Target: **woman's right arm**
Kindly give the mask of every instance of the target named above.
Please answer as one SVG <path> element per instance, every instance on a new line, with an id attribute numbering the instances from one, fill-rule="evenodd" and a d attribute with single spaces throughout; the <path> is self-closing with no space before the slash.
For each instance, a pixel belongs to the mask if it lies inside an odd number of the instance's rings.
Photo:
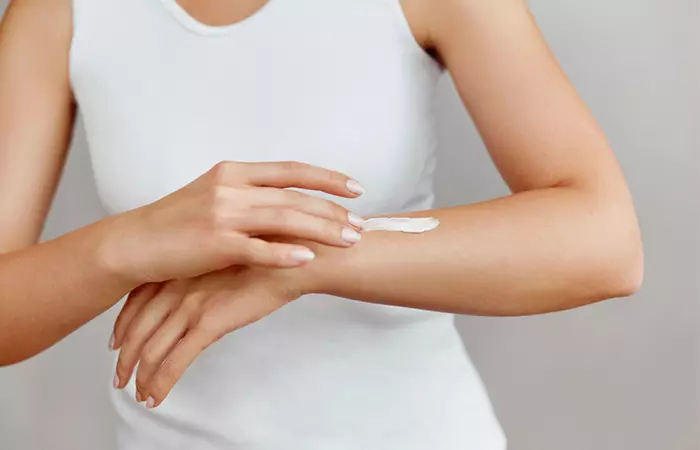
<path id="1" fill-rule="evenodd" d="M 12 2 L 0 26 L 0 366 L 22 361 L 44 350 L 113 305 L 128 292 L 145 283 L 190 277 L 236 264 L 258 264 L 277 267 L 296 267 L 314 257 L 307 248 L 297 245 L 267 242 L 255 236 L 287 235 L 340 247 L 350 247 L 358 238 L 348 211 L 332 202 L 283 188 L 292 187 L 322 191 L 352 199 L 360 194 L 355 183 L 343 174 L 297 163 L 221 163 L 190 184 L 152 204 L 105 219 L 52 240 L 37 244 L 64 164 L 76 112 L 68 76 L 68 56 L 72 32 L 70 0 L 23 0 Z"/>

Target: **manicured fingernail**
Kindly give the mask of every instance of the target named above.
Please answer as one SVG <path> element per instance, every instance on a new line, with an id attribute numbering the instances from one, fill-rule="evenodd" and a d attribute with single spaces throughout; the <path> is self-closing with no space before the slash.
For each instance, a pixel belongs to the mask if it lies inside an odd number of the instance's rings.
<path id="1" fill-rule="evenodd" d="M 136 393 L 135 397 L 137 402 L 140 403 L 143 401 L 143 400 L 139 391 L 136 391 Z"/>
<path id="2" fill-rule="evenodd" d="M 343 228 L 342 233 L 342 238 L 345 242 L 350 243 L 354 243 L 352 244 L 359 242 L 361 239 L 361 235 L 356 230 L 349 228 Z"/>
<path id="3" fill-rule="evenodd" d="M 109 348 L 110 350 L 114 350 L 115 341 L 115 337 L 114 333 L 112 333 L 109 342 Z"/>
<path id="4" fill-rule="evenodd" d="M 149 408 L 149 409 L 154 407 L 155 405 L 155 399 L 154 401 L 153 397 L 149 396 L 146 403 L 146 407 Z"/>
<path id="5" fill-rule="evenodd" d="M 348 216 L 348 221 L 354 226 L 361 229 L 363 226 L 365 222 L 365 220 L 361 217 L 349 211 Z"/>
<path id="6" fill-rule="evenodd" d="M 306 249 L 307 250 L 294 250 L 291 254 L 292 260 L 302 263 L 311 261 L 315 258 L 315 254 L 310 250 Z"/>
<path id="7" fill-rule="evenodd" d="M 347 181 L 346 186 L 348 190 L 354 193 L 361 195 L 365 193 L 366 191 L 364 187 L 358 182 L 358 181 L 350 179 L 352 180 Z"/>
<path id="8" fill-rule="evenodd" d="M 115 374 L 113 381 L 113 387 L 116 389 L 118 389 L 120 385 L 120 380 L 119 376 Z"/>

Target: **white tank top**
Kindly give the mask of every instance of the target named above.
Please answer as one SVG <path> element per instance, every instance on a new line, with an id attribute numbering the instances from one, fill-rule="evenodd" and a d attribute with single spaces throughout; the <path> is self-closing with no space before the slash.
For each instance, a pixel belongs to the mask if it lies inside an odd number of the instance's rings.
<path id="1" fill-rule="evenodd" d="M 172 0 L 74 0 L 74 34 L 70 57 L 71 81 L 84 122 L 99 194 L 108 211 L 116 213 L 148 204 L 192 181 L 220 160 L 253 161 L 297 160 L 341 171 L 359 180 L 368 191 L 359 200 L 335 200 L 363 216 L 431 208 L 435 144 L 433 97 L 441 67 L 417 45 L 397 0 L 272 0 L 250 18 L 231 26 L 211 27 L 195 20 Z M 452 315 L 358 302 L 324 295 L 309 295 L 216 343 L 199 356 L 160 408 L 148 410 L 135 402 L 133 381 L 124 391 L 113 391 L 120 450 L 457 450 L 503 450 L 506 445 L 483 386 L 462 345 Z"/>

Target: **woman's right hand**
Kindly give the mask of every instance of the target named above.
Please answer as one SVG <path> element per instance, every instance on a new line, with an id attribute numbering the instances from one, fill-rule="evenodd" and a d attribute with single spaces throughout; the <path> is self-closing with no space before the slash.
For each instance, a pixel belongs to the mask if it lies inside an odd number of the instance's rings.
<path id="1" fill-rule="evenodd" d="M 177 191 L 151 204 L 111 217 L 101 247 L 101 260 L 116 273 L 139 284 L 191 277 L 233 265 L 261 265 L 273 267 L 297 267 L 313 259 L 313 254 L 307 247 L 286 243 L 264 241 L 263 236 L 293 237 L 339 247 L 348 247 L 359 241 L 362 219 L 336 203 L 286 188 L 297 188 L 321 191 L 342 197 L 355 198 L 365 192 L 358 182 L 340 173 L 298 162 L 247 163 L 221 162 L 203 175 Z"/>

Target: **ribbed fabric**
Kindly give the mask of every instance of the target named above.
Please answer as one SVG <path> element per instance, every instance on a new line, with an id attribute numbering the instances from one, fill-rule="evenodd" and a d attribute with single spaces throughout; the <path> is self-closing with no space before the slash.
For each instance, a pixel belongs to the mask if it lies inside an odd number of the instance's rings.
<path id="1" fill-rule="evenodd" d="M 396 213 L 431 208 L 435 142 L 433 98 L 441 68 L 415 42 L 398 0 L 273 0 L 248 19 L 230 26 L 212 27 L 195 20 L 173 0 L 74 0 L 74 35 L 70 58 L 71 78 L 88 139 L 96 183 L 105 208 L 116 213 L 150 203 L 190 182 L 220 160 L 249 161 L 297 160 L 341 171 L 359 180 L 368 191 L 359 200 L 336 200 L 361 215 Z M 482 384 L 461 343 L 452 315 L 356 302 L 324 295 L 309 295 L 214 344 L 197 359 L 161 407 L 149 411 L 134 402 L 134 383 L 112 395 L 117 415 L 120 450 L 457 450 L 504 450 L 505 441 Z"/>

